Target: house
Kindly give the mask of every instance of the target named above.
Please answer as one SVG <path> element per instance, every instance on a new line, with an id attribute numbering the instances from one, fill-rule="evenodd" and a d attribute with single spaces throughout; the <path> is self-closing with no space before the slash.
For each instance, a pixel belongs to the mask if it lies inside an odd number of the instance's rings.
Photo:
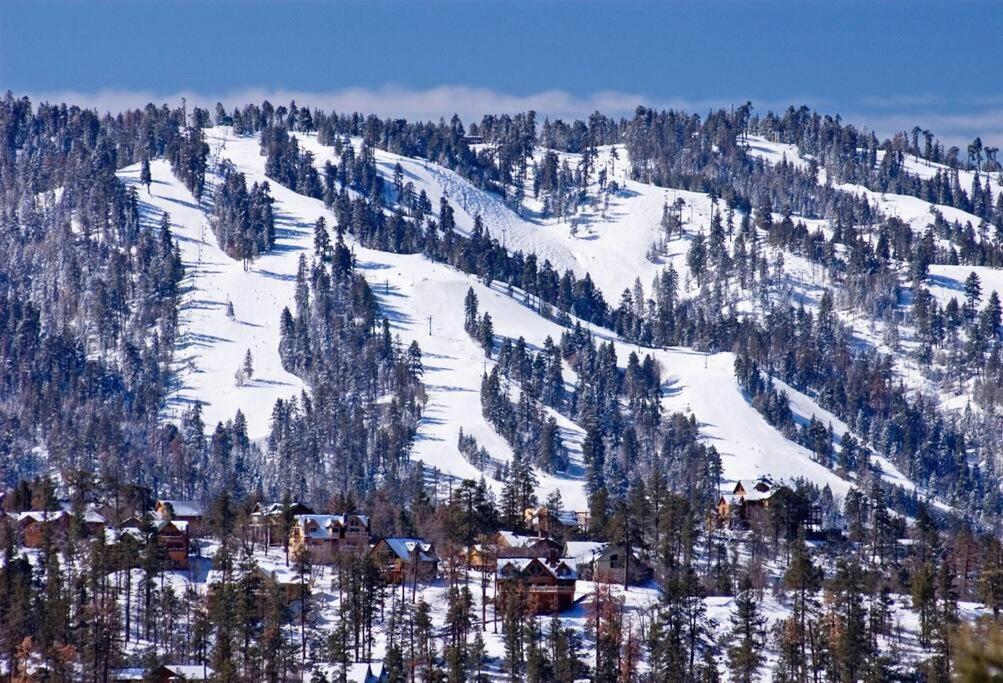
<path id="1" fill-rule="evenodd" d="M 717 505 L 717 525 L 722 527 L 734 524 L 739 521 L 748 522 L 750 518 L 758 517 L 770 507 L 771 498 L 785 487 L 774 482 L 771 478 L 765 476 L 755 480 L 738 480 L 731 494 L 720 495 Z"/>
<path id="2" fill-rule="evenodd" d="M 45 543 L 54 541 L 65 532 L 69 521 L 69 515 L 61 510 L 56 511 L 28 511 L 8 514 L 22 543 L 27 548 L 41 548 Z"/>
<path id="3" fill-rule="evenodd" d="M 247 574 L 243 575 L 234 574 L 231 579 L 231 583 L 240 583 L 249 587 L 251 592 L 265 599 L 276 588 L 282 591 L 286 604 L 291 603 L 301 598 L 304 594 L 309 584 L 309 577 L 301 577 L 293 568 L 282 566 L 275 566 L 263 567 L 256 564 Z M 221 586 L 223 576 L 222 571 L 215 569 L 209 571 L 206 577 L 207 593 L 211 600 Z"/>
<path id="4" fill-rule="evenodd" d="M 570 609 L 574 602 L 575 586 L 577 578 L 577 567 L 574 559 L 570 558 L 549 559 L 535 558 L 511 558 L 499 559 L 496 571 L 496 606 L 503 608 L 507 601 L 514 598 L 517 591 L 522 591 L 525 598 L 528 612 L 535 615 L 550 614 Z"/>
<path id="5" fill-rule="evenodd" d="M 547 537 L 522 535 L 511 531 L 498 531 L 492 539 L 498 558 L 511 557 L 558 557 L 562 549 L 562 545 L 558 542 Z"/>
<path id="6" fill-rule="evenodd" d="M 538 536 L 568 536 L 582 529 L 580 522 L 583 513 L 563 510 L 555 511 L 545 507 L 527 508 L 524 512 L 524 519 L 527 526 Z"/>
<path id="7" fill-rule="evenodd" d="M 152 539 L 162 551 L 168 568 L 180 570 L 189 568 L 189 550 L 190 544 L 188 524 L 182 521 L 157 520 L 153 526 Z"/>
<path id="8" fill-rule="evenodd" d="M 163 499 L 156 502 L 155 511 L 156 516 L 163 520 L 175 520 L 183 522 L 190 526 L 191 533 L 197 533 L 201 530 L 204 514 L 202 504 L 196 501 L 186 500 L 173 500 Z"/>
<path id="9" fill-rule="evenodd" d="M 565 544 L 564 555 L 572 558 L 576 561 L 580 577 L 603 583 L 614 583 L 623 584 L 629 571 L 629 584 L 642 583 L 652 576 L 652 569 L 646 560 L 633 548 L 630 557 L 630 561 L 626 562 L 626 547 L 620 544 L 590 541 L 570 541 Z"/>
<path id="10" fill-rule="evenodd" d="M 353 514 L 329 515 L 303 514 L 296 516 L 290 533 L 289 545 L 290 553 L 294 558 L 302 548 L 308 549 L 313 564 L 326 565 L 333 564 L 338 555 L 365 553 L 369 548 L 369 520 L 366 516 Z"/>
<path id="11" fill-rule="evenodd" d="M 290 503 L 285 511 L 283 503 L 279 502 L 275 503 L 258 502 L 253 509 L 249 518 L 249 525 L 252 541 L 264 547 L 276 547 L 283 546 L 289 539 L 288 533 L 284 535 L 282 530 L 285 514 L 294 516 L 314 514 L 314 510 L 304 504 L 297 502 Z"/>
<path id="12" fill-rule="evenodd" d="M 87 535 L 92 537 L 103 533 L 107 522 L 105 515 L 100 510 L 98 505 L 91 503 L 85 506 L 79 514 L 81 523 Z M 72 518 L 78 511 L 72 501 L 63 500 L 59 502 L 60 509 Z"/>
<path id="13" fill-rule="evenodd" d="M 195 681 L 210 681 L 215 675 L 215 671 L 210 667 L 205 665 L 189 664 L 182 665 L 164 665 L 150 673 L 149 679 L 157 683 L 189 683 Z"/>
<path id="14" fill-rule="evenodd" d="M 388 583 L 400 583 L 410 580 L 431 580 L 437 575 L 439 559 L 433 545 L 421 539 L 397 538 L 381 539 L 372 549 L 369 555 L 380 569 Z"/>
<path id="15" fill-rule="evenodd" d="M 638 553 L 636 549 L 631 548 L 629 554 L 625 545 L 616 543 L 609 543 L 596 556 L 592 569 L 593 580 L 600 583 L 633 584 L 642 583 L 650 578 L 653 572 L 651 566 Z"/>
<path id="16" fill-rule="evenodd" d="M 96 536 L 104 533 L 107 523 L 106 517 L 93 508 L 84 511 L 82 518 L 83 525 L 86 531 L 89 536 Z"/>
<path id="17" fill-rule="evenodd" d="M 564 545 L 562 552 L 562 556 L 571 558 L 575 560 L 578 571 L 579 577 L 583 579 L 591 580 L 592 576 L 592 569 L 594 561 L 603 551 L 608 544 L 605 542 L 585 540 L 587 541 L 567 541 Z"/>
<path id="18" fill-rule="evenodd" d="M 462 565 L 466 564 L 471 569 L 477 571 L 493 571 L 495 563 L 493 548 L 485 544 L 474 544 L 459 551 L 457 557 L 458 564 Z"/>

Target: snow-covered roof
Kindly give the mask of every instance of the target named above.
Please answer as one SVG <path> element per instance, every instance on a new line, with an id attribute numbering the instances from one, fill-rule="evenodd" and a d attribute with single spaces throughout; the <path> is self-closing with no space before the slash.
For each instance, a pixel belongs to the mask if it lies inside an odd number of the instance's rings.
<path id="1" fill-rule="evenodd" d="M 157 502 L 158 507 L 165 506 L 169 503 L 173 510 L 174 515 L 178 517 L 201 517 L 203 514 L 203 507 L 201 503 L 197 501 L 187 500 L 162 499 Z"/>
<path id="2" fill-rule="evenodd" d="M 578 526 L 579 522 L 578 514 L 574 511 L 561 509 L 556 511 L 552 510 L 549 511 L 550 516 L 564 526 L 574 527 Z M 525 515 L 528 520 L 538 520 L 542 512 L 548 509 L 544 508 L 531 509 L 527 510 Z"/>
<path id="3" fill-rule="evenodd" d="M 498 532 L 498 536 L 508 546 L 512 548 L 527 548 L 541 542 L 550 542 L 550 539 L 540 536 L 532 536 L 521 534 L 511 531 L 502 530 Z"/>
<path id="4" fill-rule="evenodd" d="M 722 497 L 730 504 L 735 504 L 739 502 L 743 499 L 747 501 L 759 501 L 769 499 L 776 493 L 778 486 L 769 476 L 764 476 L 754 480 L 739 480 L 734 487 L 732 495 L 726 495 Z M 744 493 L 738 493 L 740 486 Z"/>
<path id="5" fill-rule="evenodd" d="M 565 545 L 564 553 L 567 557 L 574 558 L 576 562 L 585 564 L 593 561 L 594 557 L 598 557 L 607 546 L 607 542 L 587 541 L 567 541 Z"/>
<path id="6" fill-rule="evenodd" d="M 358 518 L 367 528 L 369 524 L 368 516 L 360 515 L 350 515 L 346 514 L 336 515 L 323 515 L 312 514 L 308 515 L 297 515 L 294 522 L 307 530 L 307 535 L 312 538 L 321 539 L 326 539 L 331 538 L 333 528 L 346 526 L 350 518 Z M 310 525 L 311 522 L 315 523 L 315 526 Z"/>
<path id="7" fill-rule="evenodd" d="M 438 560 L 433 545 L 420 539 L 402 538 L 387 538 L 383 540 L 390 549 L 402 560 L 406 562 L 410 562 L 416 550 L 419 554 L 418 560 L 424 562 L 433 562 Z"/>
<path id="8" fill-rule="evenodd" d="M 51 522 L 60 520 L 68 516 L 63 510 L 56 511 L 25 511 L 18 513 L 8 513 L 17 523 L 21 523 L 27 520 L 42 522 Z"/>
<path id="9" fill-rule="evenodd" d="M 215 671 L 212 667 L 194 664 L 184 664 L 180 665 L 173 664 L 162 667 L 175 675 L 191 681 L 202 681 L 207 680 L 215 675 Z"/>
<path id="10" fill-rule="evenodd" d="M 160 520 L 154 523 L 154 529 L 158 532 L 171 523 L 179 532 L 186 533 L 188 529 L 188 522 L 175 519 L 176 520 Z"/>
<path id="11" fill-rule="evenodd" d="M 109 527 L 104 529 L 105 543 L 108 545 L 116 545 L 123 537 L 128 536 L 140 542 L 144 542 L 144 535 L 142 531 L 135 527 L 131 527 L 113 528 Z"/>
<path id="12" fill-rule="evenodd" d="M 536 562 L 557 579 L 577 579 L 577 560 L 569 556 L 552 561 L 542 558 L 511 558 L 500 560 L 497 567 L 496 574 L 497 578 L 504 579 L 525 572 L 530 565 Z"/>

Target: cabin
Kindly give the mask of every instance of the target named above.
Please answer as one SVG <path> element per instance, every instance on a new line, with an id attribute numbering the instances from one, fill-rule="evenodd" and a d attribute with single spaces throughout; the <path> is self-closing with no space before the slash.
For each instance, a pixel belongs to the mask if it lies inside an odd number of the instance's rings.
<path id="1" fill-rule="evenodd" d="M 189 562 L 190 542 L 188 524 L 182 521 L 157 520 L 153 526 L 152 538 L 162 552 L 165 559 L 167 568 L 177 570 L 184 570 L 189 568 Z"/>
<path id="2" fill-rule="evenodd" d="M 310 582 L 309 575 L 302 578 L 292 567 L 276 566 L 263 567 L 256 564 L 245 576 L 235 572 L 231 577 L 231 582 L 246 585 L 252 593 L 264 599 L 272 593 L 276 588 L 280 590 L 287 605 L 303 597 Z M 215 569 L 209 571 L 206 577 L 207 593 L 210 599 L 214 598 L 222 583 L 223 574 L 221 570 Z"/>
<path id="3" fill-rule="evenodd" d="M 28 511 L 9 514 L 22 545 L 27 548 L 41 548 L 47 541 L 51 543 L 59 539 L 67 528 L 69 521 L 69 515 L 61 510 L 56 511 Z"/>
<path id="4" fill-rule="evenodd" d="M 468 565 L 470 569 L 477 571 L 493 571 L 495 564 L 494 550 L 491 546 L 484 544 L 478 543 L 462 549 L 458 552 L 457 559 L 457 563 L 461 565 Z"/>
<path id="5" fill-rule="evenodd" d="M 497 558 L 518 557 L 543 557 L 554 558 L 559 557 L 562 549 L 561 543 L 547 537 L 522 535 L 511 531 L 499 531 L 492 537 L 492 544 L 496 547 Z"/>
<path id="6" fill-rule="evenodd" d="M 94 509 L 86 509 L 82 515 L 82 522 L 88 536 L 97 536 L 103 534 L 107 525 L 107 521 L 105 516 Z"/>
<path id="7" fill-rule="evenodd" d="M 653 573 L 651 566 L 639 554 L 636 549 L 631 548 L 629 554 L 625 545 L 616 543 L 605 544 L 601 552 L 597 554 L 592 569 L 594 582 L 627 585 L 634 585 L 642 583 L 650 579 Z"/>
<path id="8" fill-rule="evenodd" d="M 211 681 L 215 676 L 215 671 L 210 666 L 194 664 L 185 664 L 181 665 L 164 665 L 151 672 L 147 680 L 157 683 L 190 683 L 196 681 Z"/>
<path id="9" fill-rule="evenodd" d="M 369 550 L 369 520 L 366 516 L 353 514 L 329 515 L 303 514 L 295 517 L 290 533 L 289 542 L 290 553 L 294 558 L 304 547 L 308 550 L 312 563 L 320 565 L 332 565 L 339 555 L 364 553 Z"/>
<path id="10" fill-rule="evenodd" d="M 252 541 L 263 547 L 282 547 L 289 539 L 288 534 L 282 534 L 284 514 L 288 514 L 293 517 L 314 514 L 314 510 L 302 503 L 292 501 L 284 511 L 284 505 L 280 502 L 274 503 L 260 502 L 255 505 L 249 517 L 249 525 Z"/>
<path id="11" fill-rule="evenodd" d="M 636 549 L 632 549 L 629 562 L 626 562 L 627 555 L 625 545 L 612 543 L 589 541 L 568 541 L 564 548 L 564 556 L 573 558 L 577 564 L 579 576 L 601 583 L 624 584 L 626 578 L 628 584 L 634 585 L 646 582 L 653 574 L 652 568 Z"/>
<path id="12" fill-rule="evenodd" d="M 203 505 L 197 501 L 185 500 L 171 500 L 163 499 L 156 502 L 155 511 L 156 516 L 162 520 L 178 521 L 186 523 L 190 529 L 191 533 L 198 533 L 201 529 L 204 517 Z"/>
<path id="13" fill-rule="evenodd" d="M 270 590 L 277 588 L 281 590 L 288 604 L 300 599 L 307 591 L 308 577 L 301 578 L 297 572 L 285 567 L 276 567 L 264 568 L 257 565 L 252 571 L 252 577 L 260 590 Z"/>
<path id="14" fill-rule="evenodd" d="M 555 511 L 545 507 L 527 508 L 524 512 L 524 520 L 526 524 L 537 536 L 560 537 L 570 536 L 582 529 L 581 521 L 585 513 L 563 510 Z"/>
<path id="15" fill-rule="evenodd" d="M 717 505 L 717 526 L 721 528 L 734 525 L 738 523 L 747 523 L 751 520 L 762 516 L 765 510 L 769 509 L 771 500 L 776 493 L 785 487 L 776 483 L 770 478 L 765 476 L 755 480 L 738 480 L 731 494 L 720 495 Z"/>
<path id="16" fill-rule="evenodd" d="M 397 538 L 386 538 L 379 541 L 372 549 L 369 554 L 381 571 L 386 581 L 392 584 L 405 582 L 411 580 L 431 580 L 437 575 L 439 559 L 433 545 L 421 539 Z"/>
<path id="17" fill-rule="evenodd" d="M 552 614 L 567 610 L 573 606 L 577 576 L 577 567 L 574 559 L 570 558 L 549 559 L 535 558 L 513 558 L 499 559 L 496 571 L 496 605 L 503 608 L 507 601 L 514 598 L 516 591 L 522 591 L 525 599 L 528 613 L 535 615 Z"/>

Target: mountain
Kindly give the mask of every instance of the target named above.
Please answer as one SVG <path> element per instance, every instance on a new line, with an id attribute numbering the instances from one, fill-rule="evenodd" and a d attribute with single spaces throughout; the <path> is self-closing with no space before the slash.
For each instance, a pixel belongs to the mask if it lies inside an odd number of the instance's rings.
<path id="1" fill-rule="evenodd" d="M 215 511 L 198 547 L 216 571 L 232 560 L 255 502 L 287 499 L 371 518 L 373 535 L 428 537 L 444 557 L 504 529 L 526 530 L 528 507 L 589 519 L 566 539 L 621 543 L 653 567 L 650 583 L 612 597 L 591 581 L 581 604 L 557 621 L 584 638 L 595 677 L 629 651 L 628 633 L 588 629 L 603 600 L 626 611 L 629 626 L 649 629 L 636 672 L 651 674 L 689 647 L 688 678 L 702 656 L 715 667 L 798 675 L 834 664 L 796 647 L 808 612 L 854 630 L 863 613 L 807 605 L 802 580 L 825 600 L 867 603 L 870 642 L 848 643 L 837 628 L 826 636 L 828 661 L 874 674 L 949 671 L 948 632 L 999 605 L 999 478 L 1003 232 L 1003 176 L 994 149 L 973 141 L 966 160 L 917 128 L 887 140 L 804 108 L 754 116 L 751 105 L 701 116 L 639 107 L 632 119 L 537 123 L 534 113 L 423 123 L 264 104 L 211 113 L 155 107 L 104 117 L 66 105 L 34 105 L 8 95 L 1 103 L 4 256 L 0 260 L 0 329 L 3 333 L 0 469 L 14 512 L 71 498 L 79 508 L 132 496 L 201 500 Z M 331 585 L 317 585 L 313 635 L 332 638 L 346 606 Z M 421 588 L 433 622 L 450 626 L 459 579 Z M 783 491 L 759 518 L 732 495 L 752 481 Z M 523 672 L 510 643 L 484 633 L 493 674 Z M 672 621 L 688 611 L 699 628 L 687 645 L 671 641 Z M 381 611 L 376 658 L 400 656 Z M 281 561 L 243 542 L 247 561 L 278 570 Z M 160 652 L 145 633 L 119 657 Z M 740 505 L 742 521 L 720 517 L 728 505 Z M 494 604 L 505 634 L 516 624 Z M 722 640 L 715 629 L 730 620 L 734 634 Z M 311 662 L 333 656 L 314 643 Z M 792 579 L 809 565 L 818 579 Z M 180 594 L 182 576 L 163 572 Z M 188 579 L 208 591 L 207 574 Z"/>

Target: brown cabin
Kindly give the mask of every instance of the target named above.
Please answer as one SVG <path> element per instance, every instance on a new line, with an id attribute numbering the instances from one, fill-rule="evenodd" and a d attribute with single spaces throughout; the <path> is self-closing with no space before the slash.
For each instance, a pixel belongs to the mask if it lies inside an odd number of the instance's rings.
<path id="1" fill-rule="evenodd" d="M 275 547 L 284 546 L 289 537 L 282 533 L 283 518 L 284 514 L 283 503 L 274 503 L 258 502 L 250 514 L 249 525 L 252 541 L 263 547 Z M 285 512 L 293 516 L 308 515 L 314 514 L 314 510 L 302 503 L 292 501 Z"/>
<path id="2" fill-rule="evenodd" d="M 577 576 L 576 562 L 571 558 L 563 558 L 552 560 L 540 558 L 508 558 L 499 560 L 496 575 L 496 605 L 503 608 L 507 601 L 514 598 L 516 591 L 522 591 L 525 598 L 528 612 L 535 615 L 550 614 L 567 610 L 573 606 Z"/>
<path id="3" fill-rule="evenodd" d="M 290 554 L 294 557 L 305 547 L 309 552 L 312 563 L 320 565 L 332 565 L 340 554 L 361 554 L 369 551 L 369 520 L 367 516 L 354 514 L 330 515 L 305 514 L 296 516 L 290 534 L 289 544 Z"/>
<path id="4" fill-rule="evenodd" d="M 180 521 L 171 521 L 161 520 L 154 523 L 154 529 L 152 535 L 153 540 L 163 552 L 168 568 L 178 570 L 188 569 L 189 563 L 189 554 L 190 542 L 187 523 Z"/>
<path id="5" fill-rule="evenodd" d="M 412 580 L 430 580 L 436 577 L 439 559 L 433 545 L 420 539 L 398 538 L 387 538 L 379 541 L 372 549 L 369 554 L 379 568 L 388 583 L 400 583 Z"/>
<path id="6" fill-rule="evenodd" d="M 740 522 L 746 523 L 763 515 L 765 510 L 769 509 L 773 496 L 784 487 L 774 482 L 768 477 L 762 477 L 755 480 L 738 480 L 731 494 L 720 496 L 717 505 L 717 525 L 721 527 L 730 526 Z"/>
<path id="7" fill-rule="evenodd" d="M 47 535 L 50 543 L 58 540 L 66 530 L 69 522 L 69 515 L 61 510 L 58 511 L 29 511 L 9 514 L 22 544 L 27 548 L 40 548 L 45 544 Z"/>

